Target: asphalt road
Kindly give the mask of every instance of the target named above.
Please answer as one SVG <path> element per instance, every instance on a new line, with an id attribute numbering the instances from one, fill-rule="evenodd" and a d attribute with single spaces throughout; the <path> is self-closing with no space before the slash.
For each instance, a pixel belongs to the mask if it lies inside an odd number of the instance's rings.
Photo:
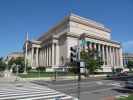
<path id="1" fill-rule="evenodd" d="M 74 97 L 80 98 L 80 100 L 104 100 L 104 98 L 109 97 L 115 96 L 128 95 L 130 93 L 132 93 L 132 90 L 128 89 L 127 90 L 124 86 L 124 81 L 107 80 L 97 79 L 86 79 L 88 80 L 83 80 L 80 82 L 80 86 L 77 81 L 78 80 L 66 80 L 50 81 L 44 81 L 42 80 L 32 81 L 33 83 L 38 84 L 42 86 L 46 86 L 52 89 L 54 89 L 63 93 L 65 93 Z"/>

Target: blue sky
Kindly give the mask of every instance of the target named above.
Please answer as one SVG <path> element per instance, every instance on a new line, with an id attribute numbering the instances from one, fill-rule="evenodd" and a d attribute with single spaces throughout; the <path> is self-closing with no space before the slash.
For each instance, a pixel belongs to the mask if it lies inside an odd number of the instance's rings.
<path id="1" fill-rule="evenodd" d="M 125 52 L 133 52 L 133 0 L 0 0 L 0 56 L 4 56 L 11 52 L 18 51 L 22 50 L 22 47 L 24 42 L 25 36 L 25 32 L 29 32 L 30 38 L 35 39 L 45 32 L 59 21 L 70 12 L 72 12 L 79 15 L 84 17 L 93 19 L 104 24 L 105 26 L 109 27 L 112 31 L 111 36 L 112 34 L 112 39 L 115 40 L 122 42 L 123 47 Z"/>

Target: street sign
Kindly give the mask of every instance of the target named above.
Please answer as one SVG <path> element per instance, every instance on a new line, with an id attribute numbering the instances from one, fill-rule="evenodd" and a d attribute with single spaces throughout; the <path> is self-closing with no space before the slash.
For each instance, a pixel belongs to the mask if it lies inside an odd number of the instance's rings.
<path id="1" fill-rule="evenodd" d="M 80 68 L 85 68 L 85 62 L 81 61 L 80 62 Z"/>

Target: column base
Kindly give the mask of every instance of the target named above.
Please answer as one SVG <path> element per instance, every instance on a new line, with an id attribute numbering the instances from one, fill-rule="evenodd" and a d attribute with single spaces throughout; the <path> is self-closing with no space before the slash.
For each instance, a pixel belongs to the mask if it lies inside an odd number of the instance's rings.
<path id="1" fill-rule="evenodd" d="M 46 72 L 54 72 L 54 69 L 52 68 L 46 68 Z"/>
<path id="2" fill-rule="evenodd" d="M 102 68 L 103 69 L 98 71 L 102 72 L 112 72 L 112 66 L 108 65 L 103 65 Z"/>
<path id="3" fill-rule="evenodd" d="M 23 71 L 23 74 L 27 74 L 26 70 L 24 73 Z"/>

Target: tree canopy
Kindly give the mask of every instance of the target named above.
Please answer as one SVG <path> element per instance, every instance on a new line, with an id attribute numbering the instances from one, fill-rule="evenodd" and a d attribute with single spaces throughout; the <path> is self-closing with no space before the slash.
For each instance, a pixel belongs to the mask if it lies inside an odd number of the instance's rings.
<path id="1" fill-rule="evenodd" d="M 9 69 L 12 68 L 12 65 L 13 67 L 13 72 L 16 72 L 16 66 L 13 66 L 14 65 L 12 64 L 19 65 L 18 71 L 20 72 L 18 73 L 23 73 L 24 71 L 24 57 L 19 57 L 14 59 L 13 57 L 8 63 L 9 67 Z"/>
<path id="2" fill-rule="evenodd" d="M 133 68 L 133 61 L 129 60 L 127 64 L 127 69 L 128 67 L 131 72 Z"/>
<path id="3" fill-rule="evenodd" d="M 81 59 L 85 62 L 86 67 L 91 74 L 93 74 L 96 70 L 101 69 L 103 69 L 101 67 L 103 64 L 103 62 L 100 56 L 99 55 L 98 51 L 94 50 L 88 50 L 87 52 L 85 51 L 81 51 L 80 55 Z"/>
<path id="4" fill-rule="evenodd" d="M 0 71 L 4 71 L 6 69 L 6 65 L 7 66 L 2 57 L 0 59 Z"/>

